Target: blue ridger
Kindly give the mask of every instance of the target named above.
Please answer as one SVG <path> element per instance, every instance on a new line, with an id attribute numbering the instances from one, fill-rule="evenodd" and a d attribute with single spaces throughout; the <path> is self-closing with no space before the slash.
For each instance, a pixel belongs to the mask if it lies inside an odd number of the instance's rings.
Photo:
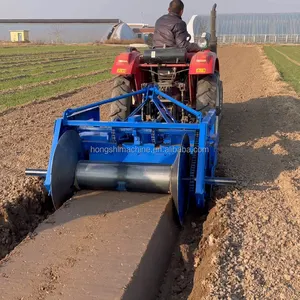
<path id="1" fill-rule="evenodd" d="M 49 162 L 47 170 L 40 170 L 26 169 L 26 175 L 45 177 L 44 184 L 52 198 L 56 210 L 79 189 L 131 191 L 170 194 L 175 204 L 180 222 L 183 222 L 184 216 L 191 201 L 195 201 L 196 205 L 201 208 L 205 206 L 205 201 L 210 198 L 212 185 L 235 184 L 234 180 L 214 177 L 217 163 L 219 137 L 216 129 L 216 110 L 212 110 L 203 118 L 201 113 L 163 93 L 154 85 L 150 85 L 142 90 L 74 109 L 69 109 L 64 112 L 63 117 L 56 120 Z M 142 102 L 129 116 L 126 120 L 100 121 L 100 114 L 101 106 L 125 98 L 131 97 L 137 95 L 142 95 Z M 172 103 L 194 119 L 194 123 L 181 123 L 175 120 L 162 102 L 167 101 Z M 157 108 L 159 117 L 155 120 L 147 121 L 144 110 L 147 104 Z"/>

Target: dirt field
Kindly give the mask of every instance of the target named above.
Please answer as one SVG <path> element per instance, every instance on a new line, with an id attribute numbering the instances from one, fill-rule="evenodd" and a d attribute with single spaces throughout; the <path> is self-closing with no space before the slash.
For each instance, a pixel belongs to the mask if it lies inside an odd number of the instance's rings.
<path id="1" fill-rule="evenodd" d="M 0 200 L 1 206 L 0 225 L 0 256 L 2 257 L 8 253 L 30 231 L 43 219 L 52 211 L 52 205 L 38 180 L 24 177 L 24 172 L 26 168 L 47 168 L 48 161 L 52 137 L 54 120 L 58 117 L 62 116 L 63 111 L 70 107 L 78 106 L 104 98 L 109 97 L 110 89 L 110 82 L 103 82 L 91 88 L 89 88 L 69 98 L 53 100 L 39 104 L 32 104 L 20 108 L 16 108 L 0 117 L 2 126 L 0 133 L 0 141 L 1 145 L 0 150 L 1 159 L 0 164 Z"/>
<path id="2" fill-rule="evenodd" d="M 161 299 L 299 299 L 300 295 L 300 253 L 299 248 L 300 232 L 299 228 L 300 218 L 299 194 L 300 180 L 299 158 L 300 148 L 300 102 L 296 94 L 281 82 L 275 69 L 263 56 L 258 47 L 225 47 L 220 49 L 221 69 L 225 92 L 225 116 L 221 127 L 221 139 L 219 173 L 240 180 L 236 189 L 217 189 L 215 202 L 208 216 L 199 217 L 191 216 L 186 228 L 181 235 L 179 244 L 162 290 Z M 1 203 L 0 238 L 0 256 L 4 256 L 52 210 L 51 206 L 38 181 L 24 178 L 25 167 L 46 168 L 49 154 L 54 120 L 67 108 L 84 104 L 109 96 L 110 84 L 106 82 L 80 92 L 68 98 L 30 105 L 13 110 L 0 116 L 2 126 L 0 130 L 0 199 Z"/>

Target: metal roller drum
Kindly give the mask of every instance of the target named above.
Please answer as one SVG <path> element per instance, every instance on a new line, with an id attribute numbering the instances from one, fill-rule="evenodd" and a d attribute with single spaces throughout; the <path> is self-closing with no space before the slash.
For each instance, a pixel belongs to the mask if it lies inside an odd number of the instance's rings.
<path id="1" fill-rule="evenodd" d="M 147 164 L 127 163 L 110 163 L 83 161 L 78 161 L 75 173 L 76 183 L 80 189 L 87 189 L 96 190 L 100 189 L 107 190 L 134 191 L 139 192 L 170 194 L 172 197 L 181 223 L 187 208 L 187 204 L 189 181 L 185 180 L 189 177 L 189 163 L 190 159 L 188 151 L 178 151 L 177 157 L 172 165 Z M 191 146 L 188 135 L 184 135 L 181 145 L 181 150 L 187 149 Z"/>
<path id="2" fill-rule="evenodd" d="M 51 194 L 54 207 L 57 209 L 66 201 L 71 198 L 76 190 L 75 186 L 82 190 L 86 189 L 93 190 L 113 190 L 165 194 L 170 194 L 177 210 L 181 222 L 186 209 L 188 192 L 188 183 L 187 179 L 189 174 L 189 154 L 184 151 L 179 151 L 172 165 L 145 163 L 134 163 L 90 161 L 82 160 L 83 156 L 83 150 L 79 134 L 73 130 L 68 130 L 60 138 L 53 155 L 53 160 L 50 166 L 51 186 Z M 26 169 L 26 174 L 32 176 L 46 177 L 47 170 Z M 181 145 L 181 149 L 190 147 L 189 136 L 184 134 Z"/>
<path id="3" fill-rule="evenodd" d="M 141 164 L 119 163 L 107 163 L 83 161 L 79 161 L 77 165 L 75 177 L 78 185 L 81 189 L 89 189 L 96 190 L 100 189 L 115 190 L 122 190 L 142 192 L 153 193 L 161 193 L 166 194 L 170 192 L 170 188 L 171 166 L 167 165 Z"/>

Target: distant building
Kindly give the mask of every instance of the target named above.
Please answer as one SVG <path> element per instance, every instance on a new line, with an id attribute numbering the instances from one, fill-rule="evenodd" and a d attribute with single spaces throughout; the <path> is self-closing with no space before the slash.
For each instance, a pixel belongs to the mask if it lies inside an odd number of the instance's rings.
<path id="1" fill-rule="evenodd" d="M 127 25 L 131 28 L 135 28 L 133 29 L 138 28 L 142 28 L 149 27 L 149 26 L 148 24 L 140 23 L 127 23 Z"/>
<path id="2" fill-rule="evenodd" d="M 217 17 L 217 35 L 258 35 L 263 34 L 267 35 L 272 34 L 276 35 L 285 34 L 300 34 L 300 13 L 247 13 L 243 14 L 219 14 Z M 191 35 L 199 35 L 201 32 L 210 30 L 210 16 L 194 15 L 189 22 L 187 26 Z"/>
<path id="3" fill-rule="evenodd" d="M 29 42 L 29 31 L 27 30 L 13 30 L 11 31 L 10 32 L 10 38 L 11 42 Z"/>
<path id="4" fill-rule="evenodd" d="M 133 32 L 135 33 L 137 38 L 139 39 L 143 39 L 146 44 L 150 39 L 151 41 L 154 33 L 155 28 L 153 27 L 143 27 L 141 28 L 133 28 Z"/>
<path id="5" fill-rule="evenodd" d="M 132 29 L 125 23 L 121 23 L 114 26 L 113 27 L 111 31 L 108 35 L 106 39 L 104 36 L 104 39 L 110 40 L 108 39 L 115 40 L 132 40 L 136 39 L 136 35 Z"/>
<path id="6" fill-rule="evenodd" d="M 26 28 L 26 30 L 30 31 L 30 41 L 35 42 L 56 43 L 60 42 L 65 43 L 87 43 L 101 41 L 114 25 L 122 24 L 122 21 L 118 19 L 4 19 L 0 20 L 0 40 L 6 41 L 11 40 L 10 32 L 20 32 L 21 34 L 20 28 Z"/>

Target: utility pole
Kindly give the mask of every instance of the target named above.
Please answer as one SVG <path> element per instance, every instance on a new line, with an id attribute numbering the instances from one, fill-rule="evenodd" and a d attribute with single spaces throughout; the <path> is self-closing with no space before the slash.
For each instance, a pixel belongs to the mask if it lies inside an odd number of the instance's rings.
<path id="1" fill-rule="evenodd" d="M 141 12 L 141 23 L 145 24 L 144 23 L 144 14 L 145 13 Z"/>

